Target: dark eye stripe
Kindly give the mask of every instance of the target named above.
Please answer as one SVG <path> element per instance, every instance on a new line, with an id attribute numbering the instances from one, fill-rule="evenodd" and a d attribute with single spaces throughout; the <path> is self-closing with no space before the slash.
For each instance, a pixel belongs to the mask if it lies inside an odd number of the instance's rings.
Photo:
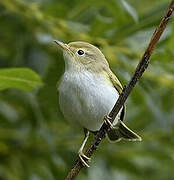
<path id="1" fill-rule="evenodd" d="M 78 52 L 77 52 L 79 55 L 83 55 L 84 53 L 84 51 L 82 50 L 78 50 Z"/>

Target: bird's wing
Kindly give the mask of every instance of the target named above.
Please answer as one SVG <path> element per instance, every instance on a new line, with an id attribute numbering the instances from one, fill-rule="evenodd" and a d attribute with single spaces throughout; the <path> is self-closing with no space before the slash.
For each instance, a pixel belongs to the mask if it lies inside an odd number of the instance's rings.
<path id="1" fill-rule="evenodd" d="M 123 121 L 125 114 L 126 108 L 124 104 L 123 107 L 123 108 L 120 115 L 120 118 L 117 123 L 114 127 L 115 128 L 110 129 L 107 133 L 108 136 L 111 141 L 115 141 L 116 142 L 122 139 L 124 139 L 130 141 L 141 141 L 141 137 L 134 132 L 126 126 L 123 122 Z M 109 69 L 108 72 L 109 77 L 113 84 L 113 85 L 119 93 L 120 95 L 123 89 L 122 86 L 120 82 L 113 72 Z"/>
<path id="2" fill-rule="evenodd" d="M 123 88 L 120 82 L 114 73 L 109 69 L 108 68 L 108 72 L 107 70 L 110 79 L 113 85 L 118 92 L 120 95 L 121 93 L 123 89 Z M 121 121 L 123 121 L 125 116 L 126 111 L 126 107 L 127 106 L 123 105 L 123 109 L 122 109 L 120 117 Z"/>
<path id="3" fill-rule="evenodd" d="M 109 69 L 108 72 L 109 77 L 113 85 L 119 93 L 120 95 L 121 93 L 123 88 L 122 87 L 121 83 L 120 82 L 114 73 Z"/>

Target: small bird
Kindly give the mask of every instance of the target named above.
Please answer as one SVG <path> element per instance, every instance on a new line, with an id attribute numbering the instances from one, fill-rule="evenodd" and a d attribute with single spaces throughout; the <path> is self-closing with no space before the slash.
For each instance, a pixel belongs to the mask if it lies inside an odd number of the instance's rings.
<path id="1" fill-rule="evenodd" d="M 110 140 L 116 142 L 122 139 L 133 141 L 141 141 L 141 137 L 128 128 L 123 122 L 125 114 L 125 106 L 122 107 L 112 124 L 108 115 L 117 100 L 119 96 L 122 91 L 122 86 L 118 79 L 111 70 L 107 61 L 105 57 L 101 51 L 96 47 L 90 43 L 78 41 L 67 44 L 56 40 L 53 41 L 63 50 L 63 54 L 65 63 L 65 71 L 58 86 L 59 96 L 59 100 L 60 108 L 64 116 L 69 122 L 71 124 L 78 125 L 84 129 L 85 137 L 83 142 L 79 150 L 78 154 L 80 158 L 83 165 L 89 167 L 87 161 L 91 159 L 82 152 L 89 136 L 89 132 L 96 133 L 100 128 L 104 122 L 110 125 L 110 127 L 107 133 Z"/>

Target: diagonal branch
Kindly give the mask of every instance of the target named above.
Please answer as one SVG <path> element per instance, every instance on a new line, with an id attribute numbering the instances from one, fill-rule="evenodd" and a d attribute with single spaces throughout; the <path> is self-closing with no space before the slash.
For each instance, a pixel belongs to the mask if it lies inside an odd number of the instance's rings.
<path id="1" fill-rule="evenodd" d="M 174 0 L 172 0 L 166 12 L 159 25 L 156 29 L 145 52 L 136 68 L 135 72 L 127 86 L 125 87 L 124 88 L 122 92 L 114 106 L 109 115 L 111 118 L 111 123 L 112 123 L 123 105 L 127 99 L 132 90 L 148 66 L 149 60 L 149 59 L 157 43 L 165 29 L 168 22 L 174 10 Z M 105 138 L 106 132 L 109 128 L 109 126 L 104 123 L 96 135 L 94 139 L 91 143 L 89 147 L 86 151 L 85 154 L 86 156 L 91 157 L 94 152 L 95 152 L 102 139 Z M 75 178 L 79 173 L 83 166 L 80 160 L 78 159 L 75 164 L 71 170 L 68 174 L 66 178 L 66 180 L 71 180 Z"/>

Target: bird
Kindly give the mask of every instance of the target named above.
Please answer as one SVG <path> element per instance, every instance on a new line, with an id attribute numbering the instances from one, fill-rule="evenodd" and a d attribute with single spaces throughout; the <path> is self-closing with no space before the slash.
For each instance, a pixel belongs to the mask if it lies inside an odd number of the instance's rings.
<path id="1" fill-rule="evenodd" d="M 90 133 L 94 133 L 98 132 L 103 123 L 107 123 L 110 127 L 108 131 L 107 130 L 107 135 L 110 141 L 117 142 L 123 139 L 130 141 L 142 141 L 141 137 L 127 127 L 123 121 L 125 116 L 125 112 L 126 110 L 125 105 L 122 107 L 114 120 L 112 124 L 110 121 L 110 117 L 108 115 L 111 110 L 122 92 L 123 88 L 120 82 L 114 73 L 110 70 L 109 64 L 101 50 L 95 46 L 87 42 L 79 41 L 71 42 L 67 44 L 57 40 L 53 40 L 60 48 L 63 52 L 63 54 L 65 65 L 65 69 L 64 73 L 61 78 L 58 86 L 59 98 L 59 102 L 60 108 L 65 118 L 72 126 L 75 125 L 84 129 L 85 136 L 82 144 L 78 152 L 79 157 L 81 161 L 84 166 L 89 167 L 88 161 L 91 159 L 82 152 L 88 139 Z"/>

